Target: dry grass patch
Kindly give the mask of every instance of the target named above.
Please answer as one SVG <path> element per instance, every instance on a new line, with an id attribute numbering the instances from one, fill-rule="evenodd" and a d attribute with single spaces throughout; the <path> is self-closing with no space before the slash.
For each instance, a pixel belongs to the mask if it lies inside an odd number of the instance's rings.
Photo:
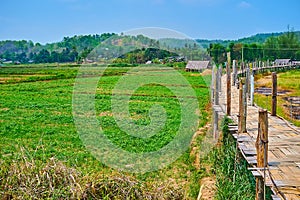
<path id="1" fill-rule="evenodd" d="M 117 174 L 112 176 L 104 176 L 97 173 L 84 175 L 75 169 L 68 167 L 62 162 L 54 158 L 49 159 L 48 163 L 41 163 L 31 160 L 24 156 L 21 161 L 14 161 L 9 165 L 1 165 L 0 192 L 1 199 L 158 199 L 183 199 L 183 191 L 179 188 L 174 188 L 170 182 L 161 183 L 145 184 L 128 175 Z"/>

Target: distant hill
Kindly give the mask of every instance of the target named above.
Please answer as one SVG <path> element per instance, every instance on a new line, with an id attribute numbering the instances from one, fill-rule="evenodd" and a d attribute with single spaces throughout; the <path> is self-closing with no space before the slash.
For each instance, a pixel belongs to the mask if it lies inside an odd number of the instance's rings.
<path id="1" fill-rule="evenodd" d="M 230 43 L 242 43 L 247 44 L 258 43 L 260 44 L 265 43 L 266 40 L 270 37 L 276 37 L 284 34 L 287 32 L 281 32 L 279 33 L 261 33 L 248 37 L 243 38 L 236 40 L 214 40 L 196 39 L 196 40 L 200 46 L 204 48 L 208 48 L 210 44 L 214 44 L 218 43 L 222 45 L 227 47 Z M 296 35 L 300 38 L 300 31 L 295 31 Z"/>
<path id="2" fill-rule="evenodd" d="M 268 38 L 273 36 L 276 37 L 285 33 L 281 33 L 267 33 L 257 34 L 253 36 L 243 38 L 236 40 L 212 40 L 198 39 L 194 40 L 190 39 L 178 39 L 166 38 L 157 40 L 151 39 L 142 35 L 132 36 L 124 35 L 120 35 L 113 33 L 104 33 L 100 35 L 83 35 L 68 37 L 64 37 L 62 41 L 58 42 L 50 43 L 43 45 L 29 41 L 24 40 L 16 41 L 7 40 L 5 41 L 0 41 L 0 61 L 17 61 L 22 63 L 33 62 L 41 63 L 42 62 L 69 62 L 80 61 L 84 59 L 89 55 L 93 61 L 100 58 L 107 59 L 116 58 L 125 53 L 133 51 L 137 49 L 147 48 L 151 47 L 163 49 L 191 59 L 207 59 L 207 53 L 206 49 L 209 48 L 209 45 L 218 43 L 225 47 L 228 47 L 230 43 L 240 43 L 251 44 L 255 43 L 260 44 L 264 43 Z M 300 31 L 296 32 L 300 39 Z"/>
<path id="3" fill-rule="evenodd" d="M 8 40 L 4 41 L 0 41 L 0 59 L 7 61 L 18 61 L 22 63 L 31 62 L 35 62 L 39 63 L 44 62 L 71 62 L 78 61 L 87 57 L 88 56 L 101 55 L 105 58 L 110 58 L 107 56 L 117 57 L 122 54 L 139 48 L 150 47 L 158 47 L 158 42 L 154 40 L 141 35 L 135 36 L 129 36 L 119 35 L 112 33 L 105 33 L 100 35 L 84 35 L 80 36 L 64 37 L 62 41 L 43 45 L 29 41 L 21 40 L 23 41 L 14 41 Z"/>

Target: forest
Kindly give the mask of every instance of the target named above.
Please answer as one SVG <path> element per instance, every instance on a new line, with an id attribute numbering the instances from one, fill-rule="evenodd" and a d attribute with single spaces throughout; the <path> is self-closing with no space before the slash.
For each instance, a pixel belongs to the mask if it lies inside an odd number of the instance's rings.
<path id="1" fill-rule="evenodd" d="M 298 32 L 289 31 L 284 34 L 277 36 L 271 36 L 266 39 L 264 43 L 259 43 L 255 42 L 250 44 L 237 42 L 237 43 L 232 42 L 227 46 L 225 46 L 220 43 L 213 44 L 212 42 L 207 50 L 210 56 L 213 58 L 214 62 L 218 64 L 226 62 L 227 58 L 226 52 L 231 52 L 231 58 L 240 61 L 250 62 L 258 60 L 268 60 L 273 61 L 276 59 L 285 59 L 300 60 L 300 40 Z"/>
<path id="2" fill-rule="evenodd" d="M 227 60 L 227 56 L 226 52 L 231 52 L 231 57 L 236 60 L 250 62 L 257 60 L 268 60 L 273 61 L 278 58 L 288 58 L 294 60 L 300 60 L 300 32 L 295 32 L 291 29 L 284 33 L 261 34 L 233 41 L 227 40 L 208 40 L 176 39 L 166 38 L 157 40 L 151 39 L 142 35 L 133 36 L 111 33 L 104 33 L 100 35 L 85 35 L 68 37 L 64 37 L 61 42 L 49 43 L 44 45 L 25 40 L 17 41 L 8 40 L 4 41 L 0 41 L 0 62 L 4 63 L 8 61 L 16 63 L 57 63 L 75 62 L 80 63 L 87 59 L 88 55 L 94 55 L 94 60 L 97 59 L 95 48 L 105 51 L 109 49 L 110 56 L 103 56 L 104 60 L 114 58 L 114 62 L 137 63 L 137 64 L 144 63 L 148 61 L 157 62 L 158 60 L 167 59 L 172 56 L 181 56 L 188 60 L 204 60 L 211 59 L 218 64 L 223 63 Z"/>

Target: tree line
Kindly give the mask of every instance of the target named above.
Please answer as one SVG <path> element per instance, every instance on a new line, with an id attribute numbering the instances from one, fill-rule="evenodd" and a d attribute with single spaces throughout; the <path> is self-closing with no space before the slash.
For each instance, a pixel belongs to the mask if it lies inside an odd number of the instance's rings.
<path id="1" fill-rule="evenodd" d="M 267 39 L 264 43 L 253 43 L 249 44 L 239 43 L 235 43 L 231 42 L 227 47 L 219 43 L 214 44 L 210 44 L 209 48 L 207 50 L 209 54 L 212 58 L 215 63 L 220 64 L 226 62 L 227 58 L 227 52 L 231 52 L 231 58 L 235 60 L 247 62 L 253 62 L 257 60 L 268 60 L 273 61 L 276 59 L 285 59 L 300 60 L 300 39 L 298 35 L 293 31 L 288 31 L 287 33 L 277 36 L 272 36 Z"/>
<path id="2" fill-rule="evenodd" d="M 170 59 L 172 56 L 175 60 L 177 58 L 174 58 L 179 56 L 179 55 L 175 53 L 157 48 L 144 48 L 140 49 L 137 49 L 133 51 L 127 53 L 119 57 L 112 62 L 116 63 L 120 63 L 139 64 L 145 63 L 148 61 L 152 61 L 155 63 L 160 63 L 162 59 L 163 62 L 168 62 L 170 61 L 166 59 Z"/>
<path id="3" fill-rule="evenodd" d="M 0 41 L 0 62 L 4 60 L 25 63 L 32 62 L 36 63 L 67 62 L 80 62 L 90 56 L 94 56 L 93 60 L 98 59 L 97 51 L 92 51 L 101 43 L 104 50 L 109 49 L 108 53 L 115 58 L 129 51 L 130 53 L 115 60 L 130 63 L 134 62 L 139 63 L 146 62 L 151 59 L 148 54 L 156 55 L 157 60 L 162 58 L 161 54 L 166 53 L 162 51 L 158 53 L 152 50 L 145 51 L 147 47 L 157 48 L 162 48 L 176 53 L 185 57 L 190 60 L 206 60 L 210 57 L 218 64 L 226 62 L 227 52 L 231 52 L 231 58 L 240 61 L 251 62 L 257 60 L 268 60 L 272 61 L 278 58 L 287 58 L 295 60 L 300 60 L 300 50 L 299 33 L 300 32 L 289 31 L 283 34 L 276 34 L 266 39 L 267 35 L 261 35 L 259 42 L 247 43 L 241 42 L 245 40 L 234 41 L 223 43 L 222 42 L 212 43 L 207 47 L 207 52 L 201 50 L 200 45 L 193 41 L 183 40 L 166 39 L 157 41 L 146 37 L 142 35 L 135 36 L 119 35 L 112 33 L 106 33 L 99 35 L 88 35 L 68 37 L 64 37 L 62 41 L 43 45 L 24 40 L 18 41 Z M 146 48 L 141 51 L 132 52 L 133 49 L 141 49 Z M 103 54 L 103 59 L 109 59 L 108 55 Z M 166 54 L 164 57 L 171 56 Z"/>
<path id="4" fill-rule="evenodd" d="M 13 40 L 0 41 L 0 59 L 9 61 L 25 63 L 32 63 L 30 62 L 39 63 L 67 62 L 78 62 L 85 58 L 92 50 L 94 48 L 102 42 L 115 35 L 117 35 L 113 33 L 104 33 L 100 35 L 89 35 L 68 37 L 64 37 L 61 42 L 51 43 L 43 45 L 39 43 L 34 43 L 31 41 L 22 40 L 20 41 L 11 41 Z"/>

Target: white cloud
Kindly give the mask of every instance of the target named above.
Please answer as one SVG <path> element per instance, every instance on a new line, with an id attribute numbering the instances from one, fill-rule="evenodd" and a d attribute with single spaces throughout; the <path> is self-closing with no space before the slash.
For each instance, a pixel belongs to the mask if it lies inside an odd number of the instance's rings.
<path id="1" fill-rule="evenodd" d="M 249 3 L 245 1 L 243 1 L 239 3 L 238 6 L 240 8 L 249 8 L 253 6 Z"/>

